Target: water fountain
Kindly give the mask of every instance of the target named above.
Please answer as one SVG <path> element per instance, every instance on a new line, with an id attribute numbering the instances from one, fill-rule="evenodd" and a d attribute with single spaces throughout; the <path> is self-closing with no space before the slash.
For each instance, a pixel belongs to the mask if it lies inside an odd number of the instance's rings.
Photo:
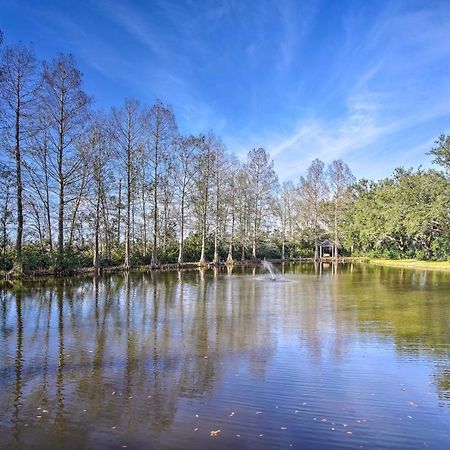
<path id="1" fill-rule="evenodd" d="M 269 272 L 270 276 L 272 281 L 276 281 L 277 277 L 276 276 L 276 271 L 272 263 L 264 259 L 262 262 L 263 267 Z"/>

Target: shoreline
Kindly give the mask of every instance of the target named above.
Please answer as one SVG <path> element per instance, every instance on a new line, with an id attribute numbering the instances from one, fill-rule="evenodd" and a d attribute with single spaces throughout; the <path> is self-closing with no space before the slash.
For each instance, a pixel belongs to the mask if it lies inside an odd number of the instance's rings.
<path id="1" fill-rule="evenodd" d="M 41 279 L 48 277 L 53 277 L 60 278 L 81 275 L 91 275 L 109 273 L 142 272 L 184 270 L 207 269 L 231 266 L 232 267 L 257 267 L 261 266 L 263 259 L 257 259 L 255 260 L 236 260 L 231 263 L 224 261 L 217 263 L 209 262 L 205 264 L 200 264 L 199 262 L 171 263 L 166 263 L 155 265 L 136 265 L 126 269 L 123 265 L 107 266 L 97 269 L 93 267 L 76 267 L 62 270 L 48 269 L 35 270 L 19 275 L 15 275 L 8 272 L 0 272 L 0 281 L 11 281 Z M 287 263 L 298 264 L 320 262 L 312 258 L 297 258 L 293 259 L 268 259 L 268 261 L 276 264 Z M 366 262 L 367 258 L 344 257 L 338 259 L 338 263 Z M 331 258 L 323 258 L 321 262 L 329 264 L 335 261 Z"/>
<path id="2" fill-rule="evenodd" d="M 32 271 L 19 275 L 13 275 L 7 272 L 0 273 L 0 281 L 12 281 L 41 279 L 53 277 L 60 278 L 83 275 L 91 275 L 109 273 L 144 272 L 186 270 L 207 269 L 225 267 L 259 267 L 262 263 L 262 259 L 255 260 L 237 260 L 230 263 L 223 261 L 216 263 L 210 262 L 202 265 L 197 262 L 186 262 L 181 264 L 175 263 L 165 263 L 152 266 L 147 264 L 133 266 L 126 270 L 122 265 L 101 267 L 99 270 L 93 267 L 79 267 L 62 270 L 46 269 Z M 365 257 L 345 257 L 337 259 L 338 264 L 353 263 L 360 263 L 388 267 L 428 270 L 450 271 L 450 261 L 425 261 L 409 259 L 402 260 L 394 259 L 381 259 Z M 277 264 L 308 264 L 319 262 L 329 264 L 336 261 L 332 258 L 324 258 L 320 261 L 310 258 L 297 258 L 293 259 L 271 259 L 267 261 Z"/>

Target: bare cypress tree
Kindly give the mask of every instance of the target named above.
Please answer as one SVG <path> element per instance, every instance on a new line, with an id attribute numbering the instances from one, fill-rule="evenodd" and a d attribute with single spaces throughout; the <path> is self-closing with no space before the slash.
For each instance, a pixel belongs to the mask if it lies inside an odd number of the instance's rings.
<path id="1" fill-rule="evenodd" d="M 199 226 L 201 237 L 201 250 L 199 264 L 202 266 L 206 265 L 206 244 L 208 229 L 208 211 L 210 203 L 211 191 L 212 187 L 216 137 L 210 132 L 203 140 L 196 163 L 195 192 L 194 197 L 194 201 L 197 207 L 197 213 L 199 221 Z"/>
<path id="2" fill-rule="evenodd" d="M 262 148 L 250 150 L 247 158 L 246 169 L 248 176 L 249 190 L 251 194 L 252 239 L 252 258 L 256 260 L 257 254 L 257 243 L 260 236 L 260 230 L 264 215 L 267 210 L 270 200 L 277 186 L 278 180 L 275 172 L 273 168 L 273 164 L 267 151 Z"/>
<path id="3" fill-rule="evenodd" d="M 236 158 L 230 157 L 228 168 L 228 178 L 225 187 L 227 194 L 228 212 L 230 223 L 228 246 L 228 252 L 226 262 L 230 265 L 234 263 L 233 254 L 233 250 L 235 237 L 236 221 L 238 213 L 238 197 L 244 193 L 239 192 L 239 185 L 238 181 L 239 179 L 240 163 Z"/>
<path id="4" fill-rule="evenodd" d="M 220 229 L 221 229 L 224 212 L 224 194 L 222 185 L 225 180 L 226 166 L 226 158 L 224 146 L 221 140 L 218 138 L 215 144 L 214 163 L 214 193 L 215 197 L 214 238 L 214 249 L 213 264 L 217 265 L 220 261 L 219 254 L 219 249 Z"/>
<path id="5" fill-rule="evenodd" d="M 283 183 L 280 191 L 275 203 L 275 209 L 280 221 L 281 255 L 281 259 L 286 259 L 286 244 L 291 244 L 293 239 L 293 232 L 295 209 L 295 198 L 297 194 L 294 184 L 290 181 Z"/>
<path id="6" fill-rule="evenodd" d="M 332 214 L 333 220 L 331 228 L 334 236 L 333 241 L 333 255 L 336 260 L 338 257 L 338 250 L 340 246 L 341 224 L 345 209 L 351 200 L 351 195 L 349 191 L 349 186 L 355 182 L 355 178 L 346 163 L 341 160 L 334 160 L 329 166 L 327 172 L 330 188 L 332 198 L 333 212 Z"/>
<path id="7" fill-rule="evenodd" d="M 0 93 L 6 125 L 6 132 L 10 149 L 15 161 L 16 195 L 16 250 L 17 264 L 21 265 L 24 224 L 23 203 L 23 162 L 25 146 L 31 135 L 31 119 L 36 107 L 36 96 L 39 86 L 36 77 L 36 62 L 33 50 L 20 43 L 14 46 L 4 48 L 1 64 Z"/>
<path id="8" fill-rule="evenodd" d="M 50 144 L 49 131 L 49 122 L 45 116 L 39 110 L 36 125 L 36 131 L 33 136 L 33 139 L 26 164 L 28 178 L 30 190 L 32 190 L 39 200 L 44 211 L 45 229 L 46 227 L 48 249 L 53 252 L 53 236 L 51 212 L 52 207 L 50 199 L 51 189 L 51 183 L 49 149 Z"/>
<path id="9" fill-rule="evenodd" d="M 153 190 L 153 240 L 151 262 L 155 266 L 158 262 L 158 196 L 162 174 L 168 170 L 168 159 L 176 134 L 176 123 L 174 114 L 171 107 L 164 105 L 161 101 L 157 101 L 146 113 L 144 117 L 144 123 L 146 138 L 145 150 L 151 167 L 150 171 Z"/>
<path id="10" fill-rule="evenodd" d="M 79 169 L 83 167 L 84 161 L 78 151 L 77 146 L 86 128 L 91 100 L 82 89 L 82 73 L 77 69 L 73 56 L 60 54 L 53 61 L 44 63 L 42 102 L 50 121 L 49 134 L 53 157 L 51 161 L 53 176 L 56 180 L 58 187 L 58 258 L 60 264 L 64 256 L 64 234 L 65 208 L 68 202 L 65 196 L 65 192 L 68 186 L 74 183 L 79 176 Z"/>
<path id="11" fill-rule="evenodd" d="M 175 149 L 175 181 L 179 206 L 179 238 L 178 263 L 181 264 L 184 262 L 184 247 L 186 211 L 188 200 L 188 192 L 192 189 L 197 167 L 196 161 L 198 157 L 199 150 L 202 144 L 202 137 L 189 136 L 185 138 L 180 138 L 176 140 Z"/>
<path id="12" fill-rule="evenodd" d="M 250 217 L 249 213 L 250 207 L 250 201 L 249 178 L 245 166 L 240 166 L 236 172 L 235 186 L 238 193 L 236 197 L 235 202 L 237 225 L 237 236 L 241 249 L 241 261 L 246 260 L 246 250 L 248 239 Z"/>
<path id="13" fill-rule="evenodd" d="M 306 219 L 306 228 L 311 230 L 314 243 L 314 258 L 319 259 L 319 242 L 321 234 L 323 219 L 323 202 L 325 201 L 328 191 L 326 176 L 324 168 L 324 163 L 318 159 L 315 159 L 308 168 L 306 177 L 300 177 L 299 190 L 302 201 L 304 214 Z"/>
<path id="14" fill-rule="evenodd" d="M 131 239 L 131 228 L 132 224 L 131 217 L 131 211 L 132 205 L 134 184 L 132 178 L 134 170 L 136 153 L 139 149 L 141 145 L 142 114 L 139 102 L 136 100 L 127 99 L 120 110 L 113 108 L 111 119 L 111 135 L 116 146 L 119 157 L 122 162 L 125 173 L 126 185 L 126 207 L 125 230 L 125 245 L 124 268 L 129 270 L 131 263 L 130 259 Z"/>
<path id="15" fill-rule="evenodd" d="M 101 116 L 97 116 L 89 132 L 89 137 L 88 144 L 90 158 L 93 164 L 93 171 L 94 191 L 93 200 L 95 212 L 94 213 L 94 240 L 93 263 L 94 268 L 98 271 L 100 268 L 100 229 L 101 213 L 102 203 L 104 209 L 104 198 L 106 170 L 107 166 L 111 159 L 111 148 L 108 141 L 108 136 L 106 131 L 104 122 Z"/>

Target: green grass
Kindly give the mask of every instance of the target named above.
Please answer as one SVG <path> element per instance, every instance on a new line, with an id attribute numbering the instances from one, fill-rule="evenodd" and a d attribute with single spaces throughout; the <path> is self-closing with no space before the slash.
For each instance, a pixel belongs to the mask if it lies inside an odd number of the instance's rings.
<path id="1" fill-rule="evenodd" d="M 446 270 L 450 270 L 450 261 L 426 261 L 411 259 L 400 260 L 380 259 L 369 259 L 369 263 L 387 266 L 400 267 L 412 268 L 425 269 Z"/>

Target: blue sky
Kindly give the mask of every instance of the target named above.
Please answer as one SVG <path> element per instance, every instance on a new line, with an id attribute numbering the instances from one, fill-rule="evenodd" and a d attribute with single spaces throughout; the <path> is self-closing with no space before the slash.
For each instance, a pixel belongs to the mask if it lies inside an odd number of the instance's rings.
<path id="1" fill-rule="evenodd" d="M 84 74 L 86 90 L 95 97 L 97 105 L 102 108 L 120 104 L 125 97 L 135 97 L 148 104 L 159 98 L 173 106 L 181 131 L 196 133 L 212 130 L 221 135 L 228 148 L 242 158 L 250 148 L 262 146 L 272 154 L 281 180 L 297 180 L 316 156 L 327 162 L 341 157 L 358 177 L 379 178 L 389 175 L 396 166 L 430 166 L 430 157 L 425 155 L 439 134 L 450 131 L 450 1 L 379 0 L 279 1 L 235 0 L 87 1 L 0 0 L 0 24 L 7 44 L 17 41 L 32 42 L 39 58 L 51 58 L 58 52 L 72 52 Z"/>

